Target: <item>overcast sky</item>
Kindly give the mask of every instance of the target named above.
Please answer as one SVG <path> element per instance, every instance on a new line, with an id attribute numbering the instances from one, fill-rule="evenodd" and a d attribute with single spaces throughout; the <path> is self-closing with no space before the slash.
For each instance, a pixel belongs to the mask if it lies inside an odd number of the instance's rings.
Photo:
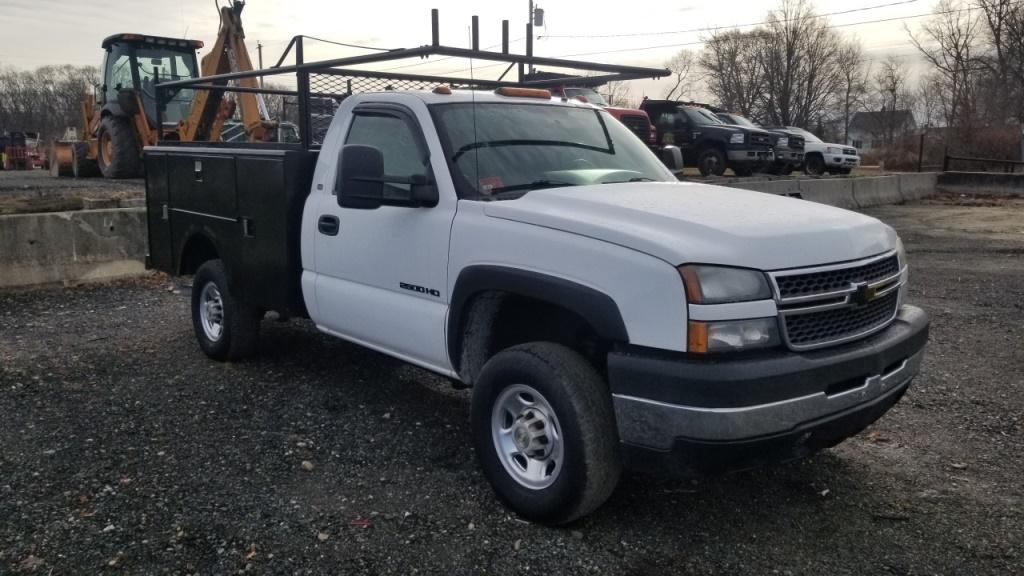
<path id="1" fill-rule="evenodd" d="M 264 64 L 271 65 L 295 33 L 352 43 L 390 48 L 419 46 L 430 42 L 430 7 L 440 8 L 442 44 L 468 47 L 470 17 L 480 15 L 482 47 L 500 44 L 500 20 L 509 19 L 514 51 L 523 52 L 528 0 L 485 2 L 478 0 L 379 0 L 367 3 L 336 0 L 249 0 L 243 14 L 247 42 L 255 63 L 257 40 L 264 45 Z M 537 2 L 546 11 L 546 27 L 536 29 L 535 54 L 552 57 L 620 50 L 577 58 L 623 64 L 659 66 L 680 48 L 699 50 L 704 31 L 676 32 L 710 27 L 735 26 L 760 22 L 775 3 L 770 0 L 718 0 L 710 2 L 651 0 L 604 2 L 600 0 L 550 0 Z M 218 29 L 214 0 L 0 0 L 0 66 L 28 68 L 49 64 L 100 65 L 100 41 L 111 33 L 130 32 L 201 39 L 210 47 Z M 844 34 L 859 36 L 869 57 L 880 60 L 893 53 L 914 67 L 918 60 L 903 28 L 904 21 L 914 29 L 925 19 L 911 17 L 932 11 L 931 0 L 912 0 L 884 7 L 901 0 L 818 0 L 815 4 L 820 14 L 866 9 L 827 17 Z M 346 56 L 363 52 L 330 45 L 312 45 L 306 59 Z M 461 61 L 428 62 L 402 71 L 450 72 L 467 66 Z M 668 87 L 668 80 L 634 83 L 634 95 L 660 96 Z M 563 38 L 558 36 L 633 34 L 647 34 L 604 38 Z M 499 74 L 503 68 L 478 70 L 480 76 Z M 892 18 L 889 22 L 858 23 Z"/>

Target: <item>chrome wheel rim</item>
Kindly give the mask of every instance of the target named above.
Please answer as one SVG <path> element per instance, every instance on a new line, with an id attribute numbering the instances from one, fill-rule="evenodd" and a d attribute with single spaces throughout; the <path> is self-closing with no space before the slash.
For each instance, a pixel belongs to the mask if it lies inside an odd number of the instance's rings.
<path id="1" fill-rule="evenodd" d="M 516 482 L 527 488 L 537 490 L 546 488 L 556 481 L 561 471 L 564 458 L 564 443 L 558 419 L 550 404 L 536 389 L 524 384 L 513 384 L 502 391 L 493 405 L 491 423 L 492 437 L 498 457 L 506 471 Z"/>
<path id="2" fill-rule="evenodd" d="M 199 311 L 202 328 L 207 339 L 213 342 L 219 341 L 223 334 L 224 330 L 224 310 L 222 297 L 215 283 L 209 282 L 203 288 L 200 294 Z"/>

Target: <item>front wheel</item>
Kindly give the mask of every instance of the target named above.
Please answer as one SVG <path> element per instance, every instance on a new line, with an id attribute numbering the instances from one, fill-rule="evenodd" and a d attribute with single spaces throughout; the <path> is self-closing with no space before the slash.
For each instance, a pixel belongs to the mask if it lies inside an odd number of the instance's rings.
<path id="1" fill-rule="evenodd" d="M 113 179 L 138 177 L 141 173 L 140 150 L 135 133 L 128 118 L 122 117 L 107 116 L 102 119 L 98 133 L 97 152 L 99 168 L 104 177 Z"/>
<path id="2" fill-rule="evenodd" d="M 815 154 L 805 158 L 805 171 L 808 175 L 819 176 L 824 174 L 826 170 L 824 159 L 819 155 Z"/>
<path id="3" fill-rule="evenodd" d="M 592 512 L 609 497 L 617 483 L 621 469 L 615 420 L 609 391 L 601 376 L 581 355 L 560 344 L 540 342 L 515 346 L 498 353 L 485 364 L 474 387 L 471 416 L 475 447 L 484 472 L 500 499 L 523 518 L 548 524 L 564 524 Z"/>
<path id="4" fill-rule="evenodd" d="M 210 260 L 200 266 L 193 279 L 191 302 L 193 326 L 200 348 L 210 358 L 221 361 L 239 360 L 256 353 L 261 317 L 259 311 L 235 298 L 228 289 L 227 276 L 222 260 Z"/>
<path id="5" fill-rule="evenodd" d="M 710 148 L 702 151 L 699 155 L 697 161 L 699 171 L 702 176 L 721 176 L 724 172 L 726 168 L 726 158 L 724 153 L 720 150 L 716 148 Z"/>

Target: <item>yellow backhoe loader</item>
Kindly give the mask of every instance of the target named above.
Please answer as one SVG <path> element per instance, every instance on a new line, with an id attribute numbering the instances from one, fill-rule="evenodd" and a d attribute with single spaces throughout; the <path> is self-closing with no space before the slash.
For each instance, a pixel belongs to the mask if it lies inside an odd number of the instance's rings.
<path id="1" fill-rule="evenodd" d="M 249 142 L 265 141 L 274 123 L 270 122 L 257 94 L 240 92 L 231 99 L 225 97 L 223 91 L 183 89 L 164 94 L 164 107 L 158 114 L 154 83 L 254 69 L 245 46 L 241 17 L 244 1 L 234 0 L 231 5 L 220 7 L 220 26 L 217 39 L 210 53 L 203 57 L 201 70 L 197 70 L 196 51 L 204 46 L 201 41 L 132 34 L 116 34 L 103 40 L 102 47 L 106 52 L 103 67 L 103 80 L 97 95 L 89 94 L 81 105 L 82 126 L 80 140 L 57 140 L 51 148 L 50 168 L 52 174 L 82 176 L 101 175 L 108 178 L 131 178 L 142 174 L 141 152 L 144 146 L 155 144 L 158 140 L 203 141 L 218 141 L 223 123 L 233 117 L 237 108 Z M 257 88 L 257 80 L 250 78 L 237 81 L 239 86 Z"/>

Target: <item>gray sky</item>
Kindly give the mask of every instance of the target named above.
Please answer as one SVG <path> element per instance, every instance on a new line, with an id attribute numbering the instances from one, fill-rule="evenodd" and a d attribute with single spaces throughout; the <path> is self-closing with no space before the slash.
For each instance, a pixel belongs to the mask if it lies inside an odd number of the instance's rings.
<path id="1" fill-rule="evenodd" d="M 483 2 L 479 0 L 378 0 L 374 2 L 352 2 L 340 0 L 249 0 L 242 17 L 254 63 L 257 40 L 264 44 L 264 63 L 273 64 L 291 36 L 299 33 L 345 42 L 391 48 L 417 46 L 430 42 L 430 7 L 440 8 L 442 44 L 468 46 L 468 30 L 472 14 L 480 15 L 482 47 L 500 43 L 500 20 L 509 18 L 514 51 L 523 52 L 527 1 Z M 200 39 L 211 45 L 218 29 L 214 0 L 0 0 L 0 66 L 28 68 L 49 64 L 99 65 L 101 61 L 100 41 L 109 34 L 129 32 Z M 546 10 L 546 27 L 536 30 L 535 54 L 554 57 L 617 50 L 613 52 L 578 57 L 612 63 L 659 66 L 680 48 L 699 50 L 701 45 L 680 46 L 697 42 L 708 33 L 699 31 L 604 38 L 558 38 L 564 35 L 597 35 L 666 32 L 757 23 L 776 2 L 760 0 L 719 0 L 715 2 L 648 0 L 605 2 L 598 0 L 542 0 L 537 4 Z M 845 34 L 859 36 L 869 57 L 880 60 L 892 53 L 902 58 L 913 68 L 918 60 L 903 28 L 903 20 L 914 29 L 925 19 L 908 17 L 930 12 L 934 4 L 929 0 L 920 0 L 828 17 Z M 880 6 L 901 0 L 816 0 L 819 14 Z M 363 52 L 329 45 L 312 45 L 306 59 L 346 56 Z M 468 66 L 458 60 L 420 64 L 402 71 L 447 72 Z M 633 94 L 659 96 L 668 88 L 668 80 L 634 82 Z M 479 76 L 497 75 L 502 68 L 479 69 Z M 853 24 L 881 19 L 896 20 L 860 25 Z"/>

